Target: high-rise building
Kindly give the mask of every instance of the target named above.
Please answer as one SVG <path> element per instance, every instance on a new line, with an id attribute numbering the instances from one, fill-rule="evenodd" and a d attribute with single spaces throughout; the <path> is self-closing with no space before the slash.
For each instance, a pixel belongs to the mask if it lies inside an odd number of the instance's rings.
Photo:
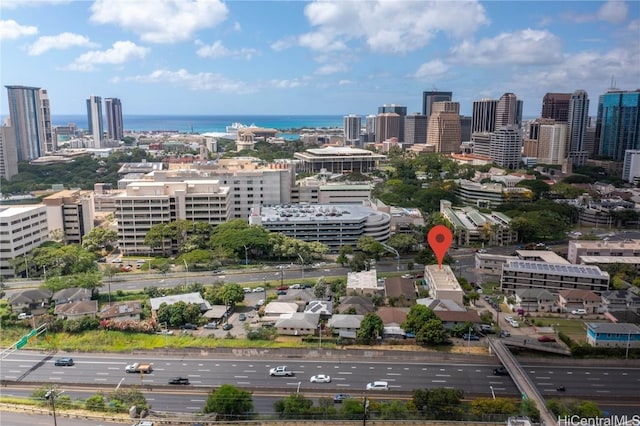
<path id="1" fill-rule="evenodd" d="M 388 139 L 396 137 L 400 142 L 400 116 L 396 113 L 382 113 L 378 114 L 376 122 L 376 142 L 381 143 Z"/>
<path id="2" fill-rule="evenodd" d="M 538 150 L 538 163 L 553 165 L 561 165 L 566 157 L 565 153 L 567 136 L 567 123 L 557 123 L 555 124 L 544 124 L 540 126 Z"/>
<path id="3" fill-rule="evenodd" d="M 1 176 L 8 181 L 14 176 L 18 174 L 17 146 L 15 140 L 15 133 L 13 128 L 9 126 L 0 126 L 0 176 Z"/>
<path id="4" fill-rule="evenodd" d="M 571 95 L 570 93 L 546 93 L 543 98 L 542 104 L 541 117 L 555 120 L 561 122 L 568 122 L 568 114 Z"/>
<path id="5" fill-rule="evenodd" d="M 50 153 L 57 151 L 57 141 L 53 136 L 53 132 L 51 118 L 50 102 L 46 89 L 40 89 L 40 96 L 43 125 L 44 137 L 45 148 L 45 152 Z"/>
<path id="6" fill-rule="evenodd" d="M 17 86 L 5 86 L 8 91 L 8 101 L 10 122 L 14 132 L 16 147 L 18 161 L 29 161 L 43 156 L 47 149 L 47 138 L 46 133 L 47 123 L 50 130 L 51 128 L 51 122 L 50 115 L 45 118 L 44 113 L 49 114 L 49 109 L 48 98 L 46 104 L 46 109 L 43 105 L 42 98 L 46 96 L 46 92 L 37 87 Z"/>
<path id="7" fill-rule="evenodd" d="M 520 126 L 522 122 L 523 101 L 517 99 L 516 95 L 512 93 L 504 93 L 498 101 L 496 109 L 496 116 L 495 125 L 496 129 L 506 126 Z"/>
<path id="8" fill-rule="evenodd" d="M 568 126 L 567 161 L 573 166 L 583 166 L 588 158 L 588 154 L 585 148 L 585 136 L 589 120 L 589 100 L 587 92 L 583 90 L 576 90 L 571 96 L 570 100 L 568 120 Z"/>
<path id="9" fill-rule="evenodd" d="M 483 99 L 478 101 L 473 102 L 471 133 L 478 133 L 493 132 L 496 127 L 496 118 L 498 101 L 491 99 Z"/>
<path id="10" fill-rule="evenodd" d="M 399 124 L 398 135 L 397 135 L 399 142 L 404 142 L 404 120 L 407 114 L 407 107 L 394 104 L 384 104 L 383 106 L 378 108 L 378 115 L 388 113 L 393 113 L 398 114 L 399 118 Z"/>
<path id="11" fill-rule="evenodd" d="M 626 150 L 625 153 L 623 165 L 622 179 L 628 182 L 632 183 L 640 179 L 640 150 Z"/>
<path id="12" fill-rule="evenodd" d="M 366 116 L 365 125 L 365 142 L 375 142 L 376 134 L 377 115 L 371 115 Z"/>
<path id="13" fill-rule="evenodd" d="M 356 115 L 349 115 L 343 117 L 344 129 L 344 145 L 359 145 L 361 129 L 361 117 Z"/>
<path id="14" fill-rule="evenodd" d="M 104 136 L 102 106 L 102 101 L 101 97 L 92 95 L 87 100 L 87 114 L 89 131 L 92 135 L 93 139 L 91 148 L 101 148 Z"/>
<path id="15" fill-rule="evenodd" d="M 117 98 L 105 98 L 105 105 L 107 125 L 107 137 L 112 140 L 119 141 L 123 140 L 124 134 L 122 111 L 121 101 Z"/>
<path id="16" fill-rule="evenodd" d="M 522 133 L 520 127 L 513 125 L 508 125 L 500 128 L 491 134 L 490 149 L 490 156 L 494 163 L 499 166 L 510 169 L 516 169 L 519 165 L 521 160 L 522 142 Z"/>
<path id="17" fill-rule="evenodd" d="M 596 135 L 599 155 L 609 157 L 615 161 L 623 161 L 627 150 L 640 150 L 640 89 L 633 91 L 610 91 L 600 97 L 597 120 Z"/>
<path id="18" fill-rule="evenodd" d="M 422 114 L 416 113 L 405 116 L 405 138 L 404 145 L 427 144 L 427 137 L 428 117 Z"/>
<path id="19" fill-rule="evenodd" d="M 461 132 L 461 142 L 471 141 L 471 133 L 472 117 L 470 116 L 460 116 Z"/>
<path id="20" fill-rule="evenodd" d="M 434 102 L 432 105 L 432 110 L 427 131 L 427 144 L 435 145 L 435 151 L 443 153 L 460 153 L 461 147 L 459 106 L 459 102 L 444 101 L 446 102 Z"/>
<path id="21" fill-rule="evenodd" d="M 434 102 L 452 101 L 452 92 L 443 92 L 433 90 L 435 91 L 423 91 L 423 99 L 422 114 L 429 118 L 432 113 L 432 106 Z"/>

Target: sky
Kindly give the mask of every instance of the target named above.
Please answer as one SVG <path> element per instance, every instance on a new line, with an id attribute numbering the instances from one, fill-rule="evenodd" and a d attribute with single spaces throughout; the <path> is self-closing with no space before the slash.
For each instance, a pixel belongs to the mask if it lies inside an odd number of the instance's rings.
<path id="1" fill-rule="evenodd" d="M 86 114 L 86 99 L 91 95 L 120 98 L 124 115 L 224 115 L 239 114 L 316 115 L 375 114 L 382 104 L 406 105 L 409 113 L 421 112 L 423 91 L 452 91 L 463 115 L 470 115 L 474 99 L 497 98 L 510 91 L 524 101 L 524 117 L 538 117 L 544 93 L 586 90 L 590 98 L 590 115 L 597 115 L 597 98 L 613 85 L 622 90 L 640 89 L 640 1 L 485 1 L 365 0 L 311 1 L 133 0 L 2 0 L 0 4 L 0 79 L 2 86 L 0 115 L 7 115 L 8 102 L 5 85 L 37 86 L 48 90 L 52 115 Z"/>

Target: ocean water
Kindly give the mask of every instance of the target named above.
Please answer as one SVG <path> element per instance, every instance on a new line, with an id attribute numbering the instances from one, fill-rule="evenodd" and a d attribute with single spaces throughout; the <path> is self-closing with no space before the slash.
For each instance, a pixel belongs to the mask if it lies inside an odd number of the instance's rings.
<path id="1" fill-rule="evenodd" d="M 281 130 L 307 128 L 343 128 L 343 116 L 313 115 L 217 115 L 213 116 L 199 115 L 123 115 L 123 124 L 125 131 L 155 131 L 159 130 L 176 131 L 183 133 L 225 132 L 227 127 L 236 122 L 246 125 L 254 124 L 259 127 L 270 128 Z M 88 129 L 87 115 L 52 115 L 52 125 L 57 126 L 63 126 L 73 123 L 80 129 Z"/>

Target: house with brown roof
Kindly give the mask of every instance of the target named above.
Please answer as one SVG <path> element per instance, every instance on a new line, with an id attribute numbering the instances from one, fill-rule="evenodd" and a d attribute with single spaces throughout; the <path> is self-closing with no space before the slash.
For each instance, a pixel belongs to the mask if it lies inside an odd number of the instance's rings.
<path id="1" fill-rule="evenodd" d="M 342 298 L 338 308 L 338 312 L 342 314 L 349 313 L 360 315 L 365 315 L 375 311 L 375 307 L 371 297 L 363 296 L 347 296 Z"/>
<path id="2" fill-rule="evenodd" d="M 519 308 L 524 310 L 526 312 L 554 312 L 558 311 L 557 302 L 558 297 L 554 294 L 545 289 L 533 288 L 526 289 L 517 289 L 515 292 L 515 301 Z"/>
<path id="3" fill-rule="evenodd" d="M 407 315 L 409 311 L 409 308 L 399 307 L 381 307 L 375 312 L 381 319 L 384 325 L 399 325 L 403 323 L 406 319 Z"/>
<path id="4" fill-rule="evenodd" d="M 275 327 L 280 335 L 293 335 L 297 336 L 314 335 L 318 332 L 318 326 L 320 318 L 319 314 L 303 312 L 294 312 L 296 313 L 282 314 L 279 319 L 275 323 Z"/>
<path id="5" fill-rule="evenodd" d="M 49 306 L 52 295 L 52 291 L 47 289 L 27 289 L 13 293 L 8 299 L 8 304 L 10 305 L 13 312 L 29 312 L 34 315 L 45 314 Z"/>
<path id="6" fill-rule="evenodd" d="M 53 295 L 52 300 L 56 305 L 73 302 L 84 301 L 91 300 L 92 294 L 91 290 L 84 288 L 68 288 L 57 291 Z"/>
<path id="7" fill-rule="evenodd" d="M 110 305 L 106 305 L 100 310 L 99 317 L 102 319 L 110 320 L 119 322 L 122 321 L 132 320 L 139 321 L 142 310 L 142 307 L 140 301 L 129 301 Z"/>
<path id="8" fill-rule="evenodd" d="M 85 301 L 66 303 L 55 306 L 54 315 L 62 319 L 73 320 L 81 319 L 85 317 L 95 317 L 98 311 L 98 304 L 96 300 Z"/>
<path id="9" fill-rule="evenodd" d="M 439 311 L 434 311 L 435 315 L 442 321 L 444 328 L 450 330 L 454 327 L 470 323 L 475 325 L 481 322 L 479 315 L 474 311 L 455 311 L 437 310 Z"/>
<path id="10" fill-rule="evenodd" d="M 558 305 L 563 312 L 570 312 L 576 309 L 585 309 L 588 314 L 592 314 L 600 312 L 602 300 L 600 296 L 593 292 L 588 290 L 572 289 L 567 289 L 558 291 Z"/>
<path id="11" fill-rule="evenodd" d="M 413 306 L 416 302 L 416 296 L 417 298 L 416 289 L 413 280 L 400 277 L 390 277 L 385 279 L 384 285 L 386 302 L 389 306 L 406 307 Z"/>

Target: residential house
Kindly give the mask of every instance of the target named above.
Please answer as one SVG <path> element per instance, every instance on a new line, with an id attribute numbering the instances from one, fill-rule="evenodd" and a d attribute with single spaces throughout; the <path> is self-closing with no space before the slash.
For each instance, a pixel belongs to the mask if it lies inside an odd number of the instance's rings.
<path id="1" fill-rule="evenodd" d="M 440 299 L 426 298 L 416 299 L 416 304 L 421 304 L 434 311 L 440 310 L 441 311 L 458 311 L 463 312 L 467 310 L 465 308 L 454 301 L 449 299 Z"/>
<path id="2" fill-rule="evenodd" d="M 455 327 L 459 326 L 463 326 L 466 324 L 471 324 L 475 325 L 481 322 L 479 315 L 474 311 L 454 311 L 438 310 L 434 311 L 435 315 L 441 320 L 445 329 L 450 330 Z"/>
<path id="3" fill-rule="evenodd" d="M 527 289 L 517 289 L 515 292 L 515 301 L 517 306 L 525 312 L 554 312 L 558 310 L 557 305 L 558 297 L 547 290 L 536 288 L 531 288 Z"/>
<path id="4" fill-rule="evenodd" d="M 298 312 L 299 306 L 297 303 L 291 302 L 285 302 L 273 301 L 266 305 L 263 309 L 263 315 L 260 320 L 262 322 L 275 322 L 283 315 L 289 315 Z"/>
<path id="5" fill-rule="evenodd" d="M 275 327 L 280 335 L 293 335 L 298 336 L 313 335 L 317 334 L 320 317 L 319 314 L 303 312 L 296 312 L 288 314 L 282 314 L 275 324 Z"/>
<path id="6" fill-rule="evenodd" d="M 358 315 L 365 315 L 371 313 L 375 311 L 375 307 L 371 298 L 372 297 L 360 296 L 347 296 L 341 299 L 338 311 L 343 314 L 352 312 Z"/>
<path id="7" fill-rule="evenodd" d="M 88 317 L 96 317 L 98 310 L 98 304 L 96 300 L 88 300 L 84 301 L 65 303 L 55 306 L 54 313 L 58 318 L 69 320 L 76 320 Z"/>
<path id="8" fill-rule="evenodd" d="M 602 307 L 604 312 L 622 311 L 629 310 L 636 312 L 640 312 L 640 296 L 637 295 L 627 290 L 613 290 L 609 291 L 603 292 L 601 296 L 602 302 Z"/>
<path id="9" fill-rule="evenodd" d="M 343 338 L 350 338 L 355 339 L 363 319 L 365 315 L 352 315 L 336 314 L 331 317 L 328 322 L 328 326 L 332 329 L 333 334 Z"/>
<path id="10" fill-rule="evenodd" d="M 406 335 L 405 331 L 401 327 L 401 325 L 406 319 L 409 308 L 391 307 L 381 307 L 375 312 L 381 319 L 384 325 L 383 338 L 400 338 L 404 339 Z"/>
<path id="11" fill-rule="evenodd" d="M 57 291 L 55 294 L 54 292 L 52 299 L 55 304 L 56 305 L 75 302 L 91 300 L 92 294 L 91 290 L 84 288 L 68 288 Z"/>
<path id="12" fill-rule="evenodd" d="M 416 289 L 413 280 L 407 278 L 397 277 L 390 277 L 385 280 L 384 285 L 386 302 L 389 306 L 406 307 L 412 307 L 416 302 Z"/>
<path id="13" fill-rule="evenodd" d="M 222 322 L 226 320 L 231 314 L 233 310 L 233 305 L 229 306 L 225 305 L 211 305 L 211 309 L 207 310 L 203 315 L 208 321 L 213 321 Z"/>
<path id="14" fill-rule="evenodd" d="M 110 320 L 118 322 L 127 321 L 139 321 L 142 311 L 141 301 L 129 301 L 128 302 L 118 303 L 106 306 L 101 309 L 99 315 L 101 319 Z"/>
<path id="15" fill-rule="evenodd" d="M 9 297 L 8 302 L 11 307 L 13 312 L 29 312 L 34 315 L 45 314 L 49 306 L 52 295 L 52 291 L 47 289 L 26 289 L 14 293 Z"/>
<path id="16" fill-rule="evenodd" d="M 333 312 L 333 304 L 331 301 L 319 300 L 311 300 L 303 312 L 314 313 L 319 314 L 321 319 L 324 320 L 328 319 L 332 316 Z"/>
<path id="17" fill-rule="evenodd" d="M 154 298 L 149 299 L 153 316 L 155 317 L 159 308 L 163 303 L 169 305 L 169 306 L 179 302 L 183 302 L 187 304 L 196 304 L 200 306 L 201 312 L 205 312 L 211 309 L 211 305 L 207 301 L 203 299 L 199 292 L 188 293 L 175 295 L 166 296 Z"/>
<path id="18" fill-rule="evenodd" d="M 601 309 L 601 296 L 589 290 L 571 289 L 561 290 L 558 293 L 558 305 L 562 312 L 570 312 L 576 309 L 585 309 L 588 314 L 598 313 Z"/>
<path id="19" fill-rule="evenodd" d="M 377 273 L 375 269 L 368 270 L 370 271 L 352 272 L 347 273 L 347 287 L 346 289 L 347 295 L 364 295 L 383 294 L 384 288 L 382 282 L 377 280 Z"/>
<path id="20" fill-rule="evenodd" d="M 307 305 L 311 300 L 317 299 L 312 289 L 293 289 L 289 288 L 285 294 L 278 296 L 278 302 L 294 302 L 303 307 Z"/>
<path id="21" fill-rule="evenodd" d="M 634 324 L 626 323 L 586 323 L 587 327 L 587 341 L 591 346 L 600 347 L 621 347 L 640 348 L 640 327 Z"/>

